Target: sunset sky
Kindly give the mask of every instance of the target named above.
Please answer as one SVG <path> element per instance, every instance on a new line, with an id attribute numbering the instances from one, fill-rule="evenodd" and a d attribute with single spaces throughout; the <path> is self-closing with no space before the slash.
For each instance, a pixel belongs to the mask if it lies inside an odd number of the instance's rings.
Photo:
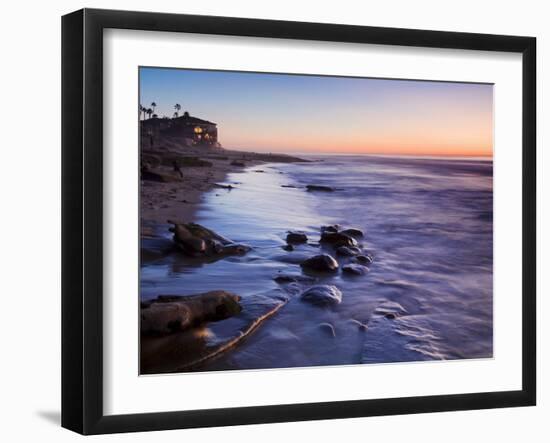
<path id="1" fill-rule="evenodd" d="M 277 152 L 362 153 L 420 155 L 492 156 L 493 142 L 493 86 L 485 84 L 393 80 L 214 71 L 149 68 L 140 68 L 140 103 L 149 108 L 152 101 L 157 103 L 156 114 L 172 117 L 175 103 L 181 104 L 180 116 L 185 110 L 194 116 L 218 123 L 219 140 L 225 148 Z"/>

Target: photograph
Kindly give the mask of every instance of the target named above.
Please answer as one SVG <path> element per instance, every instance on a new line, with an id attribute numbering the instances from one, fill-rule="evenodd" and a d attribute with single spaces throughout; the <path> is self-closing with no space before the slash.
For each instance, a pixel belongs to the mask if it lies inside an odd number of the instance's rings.
<path id="1" fill-rule="evenodd" d="M 493 84 L 478 83 L 189 69 L 140 66 L 139 72 L 140 226 L 140 374 L 217 371 L 481 359 L 493 358 Z"/>

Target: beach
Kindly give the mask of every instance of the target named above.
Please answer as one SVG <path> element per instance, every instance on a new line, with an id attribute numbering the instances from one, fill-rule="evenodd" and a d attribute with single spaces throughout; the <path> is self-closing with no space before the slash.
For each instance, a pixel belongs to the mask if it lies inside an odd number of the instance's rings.
<path id="1" fill-rule="evenodd" d="M 268 162 L 290 162 L 302 160 L 296 157 L 279 154 L 256 153 L 252 152 L 228 150 L 222 148 L 200 147 L 187 146 L 176 139 L 168 137 L 162 137 L 157 142 L 158 148 L 151 147 L 145 142 L 141 149 L 142 157 L 145 162 L 154 160 L 154 172 L 166 178 L 166 181 L 152 180 L 141 180 L 140 189 L 140 214 L 143 228 L 153 223 L 165 223 L 167 219 L 190 220 L 205 193 L 218 185 L 223 185 L 228 173 L 241 171 L 245 168 Z M 174 171 L 173 161 L 179 162 L 182 175 Z"/>
<path id="2" fill-rule="evenodd" d="M 438 159 L 365 156 L 328 156 L 277 157 L 233 151 L 215 150 L 192 154 L 213 164 L 183 168 L 183 181 L 142 186 L 142 205 L 151 205 L 142 212 L 142 260 L 140 278 L 142 314 L 169 307 L 183 309 L 182 317 L 192 326 L 157 334 L 141 334 L 141 373 L 147 373 L 274 368 L 482 358 L 492 357 L 492 161 L 480 159 Z M 220 236 L 221 249 L 215 253 L 188 254 L 185 231 L 197 229 L 194 223 L 208 231 L 193 231 L 193 235 Z M 352 255 L 340 255 L 339 245 L 330 243 L 330 226 L 338 233 L 358 234 L 348 243 Z M 303 263 L 315 256 L 333 256 L 337 269 L 308 269 Z M 305 241 L 288 242 L 290 232 L 305 236 Z M 166 220 L 175 218 L 184 224 L 180 229 Z M 158 300 L 159 294 L 181 297 Z M 369 263 L 358 263 L 358 256 L 367 257 Z M 245 166 L 230 165 L 245 158 Z M 353 264 L 359 272 L 345 272 Z M 193 303 L 201 299 L 200 313 Z M 307 298 L 313 287 L 314 299 Z M 178 232 L 184 242 L 178 244 Z"/>

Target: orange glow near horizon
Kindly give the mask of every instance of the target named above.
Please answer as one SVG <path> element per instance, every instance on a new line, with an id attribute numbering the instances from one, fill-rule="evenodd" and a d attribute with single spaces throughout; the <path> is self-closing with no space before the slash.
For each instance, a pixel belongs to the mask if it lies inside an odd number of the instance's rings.
<path id="1" fill-rule="evenodd" d="M 226 148 L 270 152 L 453 156 L 493 156 L 493 85 L 485 84 L 294 75 L 148 68 L 140 72 L 142 103 L 156 101 L 161 116 L 165 105 L 169 116 L 174 102 L 185 100 L 184 108 L 194 115 L 217 123 L 220 143 Z"/>

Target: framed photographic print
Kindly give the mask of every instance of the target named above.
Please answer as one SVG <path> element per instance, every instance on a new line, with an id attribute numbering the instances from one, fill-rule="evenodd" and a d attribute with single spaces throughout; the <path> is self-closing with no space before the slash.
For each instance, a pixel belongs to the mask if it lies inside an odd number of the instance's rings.
<path id="1" fill-rule="evenodd" d="M 62 426 L 84 434 L 91 434 L 535 405 L 536 393 L 536 332 L 535 38 L 231 18 L 85 9 L 62 17 L 63 186 Z"/>

